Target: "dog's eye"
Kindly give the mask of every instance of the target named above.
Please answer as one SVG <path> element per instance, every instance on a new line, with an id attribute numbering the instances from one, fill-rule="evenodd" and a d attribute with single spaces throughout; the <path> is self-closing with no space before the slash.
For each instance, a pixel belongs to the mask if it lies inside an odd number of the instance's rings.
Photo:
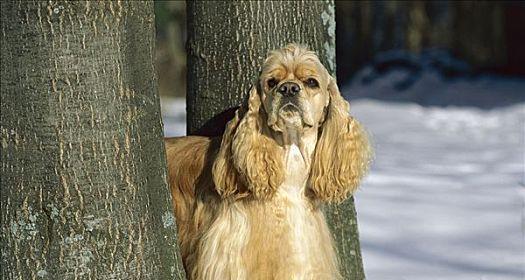
<path id="1" fill-rule="evenodd" d="M 274 78 L 272 78 L 268 80 L 267 83 L 268 87 L 271 88 L 275 87 L 278 83 L 278 81 Z"/>
<path id="2" fill-rule="evenodd" d="M 317 80 L 313 78 L 310 78 L 306 80 L 306 83 L 308 87 L 315 88 L 319 87 L 319 84 Z"/>

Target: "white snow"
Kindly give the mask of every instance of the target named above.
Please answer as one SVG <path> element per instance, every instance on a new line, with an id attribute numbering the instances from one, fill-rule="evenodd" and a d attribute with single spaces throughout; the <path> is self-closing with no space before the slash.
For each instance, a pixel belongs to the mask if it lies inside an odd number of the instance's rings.
<path id="1" fill-rule="evenodd" d="M 482 109 L 475 107 L 423 107 L 412 102 L 392 102 L 355 98 L 350 95 L 351 111 L 368 129 L 373 139 L 376 157 L 371 172 L 356 195 L 356 199 L 363 257 L 367 278 L 372 280 L 421 279 L 495 279 L 525 279 L 524 204 L 525 198 L 524 153 L 525 103 Z M 481 91 L 485 94 L 525 92 L 525 80 L 494 77 L 470 80 L 432 80 L 431 84 L 426 84 L 424 74 L 409 90 L 427 90 L 432 96 L 442 92 L 448 97 L 461 90 L 463 95 L 472 97 Z M 185 135 L 185 105 L 182 99 L 162 99 L 162 107 L 166 136 Z M 344 88 L 346 93 L 361 91 L 356 96 L 366 96 L 366 91 L 374 91 L 375 97 L 392 94 L 394 90 L 389 85 L 390 73 L 367 85 L 357 84 Z"/>
<path id="2" fill-rule="evenodd" d="M 522 230 L 524 197 L 523 174 L 523 134 L 525 115 L 524 104 L 488 111 L 472 108 L 425 108 L 418 105 L 365 100 L 351 102 L 353 114 L 364 123 L 372 135 L 376 156 L 372 170 L 356 196 L 356 202 L 365 270 L 369 279 L 524 279 L 525 247 Z"/>
<path id="3" fill-rule="evenodd" d="M 179 98 L 161 98 L 161 109 L 164 128 L 164 133 L 166 137 L 177 136 L 182 136 L 186 135 L 186 103 L 185 99 Z"/>

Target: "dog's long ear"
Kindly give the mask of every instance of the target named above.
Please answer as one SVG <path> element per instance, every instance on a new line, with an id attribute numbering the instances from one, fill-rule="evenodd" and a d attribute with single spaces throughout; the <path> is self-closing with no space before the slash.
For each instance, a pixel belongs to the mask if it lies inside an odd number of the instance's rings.
<path id="1" fill-rule="evenodd" d="M 213 166 L 214 183 L 219 194 L 223 197 L 235 196 L 242 197 L 250 194 L 259 199 L 270 197 L 284 180 L 284 171 L 283 152 L 272 137 L 262 132 L 266 119 L 266 114 L 261 105 L 261 100 L 256 85 L 250 91 L 247 103 L 237 111 L 235 118 L 229 122 L 223 135 L 221 146 Z"/>
<path id="2" fill-rule="evenodd" d="M 361 180 L 366 173 L 370 164 L 371 154 L 371 150 L 368 139 L 367 134 L 357 120 L 349 115 L 349 106 L 348 102 L 344 100 L 339 91 L 335 79 L 330 77 L 330 82 L 328 88 L 330 101 L 327 110 L 325 119 L 321 127 L 320 136 L 317 143 L 311 167 L 311 172 L 309 180 L 310 187 L 315 195 L 323 201 L 332 202 L 340 202 L 347 198 L 349 194 L 356 190 Z"/>
<path id="3" fill-rule="evenodd" d="M 212 174 L 215 187 L 220 196 L 224 198 L 234 195 L 239 196 L 247 196 L 247 189 L 241 179 L 233 164 L 233 159 L 231 147 L 234 135 L 240 121 L 240 111 L 244 108 L 240 107 L 235 113 L 235 117 L 229 121 L 223 134 L 221 144 L 215 160 L 212 167 Z"/>

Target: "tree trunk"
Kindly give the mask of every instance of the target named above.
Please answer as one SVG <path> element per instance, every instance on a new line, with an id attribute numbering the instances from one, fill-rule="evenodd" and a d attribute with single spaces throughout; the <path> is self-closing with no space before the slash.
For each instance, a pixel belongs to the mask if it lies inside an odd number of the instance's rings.
<path id="1" fill-rule="evenodd" d="M 1 98 L 1 180 L 1 263 L 2 279 L 184 279 L 184 274 L 176 244 L 176 230 L 166 178 L 166 169 L 160 117 L 160 109 L 153 64 L 154 34 L 153 2 L 124 2 L 6 1 L 1 3 Z"/>
<path id="2" fill-rule="evenodd" d="M 270 50 L 281 47 L 291 42 L 304 43 L 317 52 L 322 62 L 331 73 L 335 73 L 335 31 L 334 2 L 329 1 L 289 1 L 285 2 L 235 1 L 216 1 L 210 2 L 192 1 L 188 2 L 188 90 L 187 103 L 188 134 L 197 133 L 212 134 L 201 130 L 205 123 L 229 108 L 239 105 L 258 76 L 263 60 Z M 345 279 L 364 279 L 359 243 L 356 216 L 353 199 L 349 199 L 341 205 L 327 207 L 327 217 L 336 241 L 338 252 L 342 261 L 342 273 Z"/>

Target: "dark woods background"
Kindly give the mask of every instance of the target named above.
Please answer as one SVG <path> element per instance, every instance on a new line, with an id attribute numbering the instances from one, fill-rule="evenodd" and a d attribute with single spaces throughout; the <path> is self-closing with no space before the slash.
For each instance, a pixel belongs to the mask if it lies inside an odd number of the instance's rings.
<path id="1" fill-rule="evenodd" d="M 378 53 L 393 50 L 404 51 L 416 55 L 432 50 L 446 51 L 452 56 L 469 64 L 469 74 L 488 73 L 517 76 L 525 76 L 525 3 L 520 1 L 434 1 L 430 2 L 418 1 L 336 1 L 336 22 L 337 76 L 341 85 L 349 83 L 356 72 L 364 66 L 372 62 Z M 185 49 L 186 33 L 186 6 L 184 1 L 155 1 L 157 37 L 157 66 L 160 96 L 185 96 L 186 82 L 185 78 L 186 68 L 186 54 Z M 452 76 L 458 73 L 447 73 Z M 389 63 L 396 63 L 390 59 Z"/>

